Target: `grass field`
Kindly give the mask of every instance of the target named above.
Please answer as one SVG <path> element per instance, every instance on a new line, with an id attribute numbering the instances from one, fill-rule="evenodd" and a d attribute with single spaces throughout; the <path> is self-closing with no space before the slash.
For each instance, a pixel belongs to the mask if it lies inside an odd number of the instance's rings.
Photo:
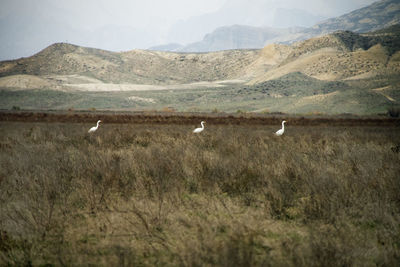
<path id="1" fill-rule="evenodd" d="M 396 266 L 400 261 L 400 154 L 396 148 L 400 143 L 400 129 L 397 123 L 381 126 L 292 126 L 289 118 L 284 136 L 279 138 L 272 135 L 281 125 L 246 124 L 240 125 L 207 123 L 205 131 L 199 136 L 191 133 L 198 123 L 165 124 L 104 123 L 95 134 L 88 135 L 87 130 L 95 123 L 51 122 L 28 122 L 0 121 L 0 265 L 28 265 L 187 266 Z"/>

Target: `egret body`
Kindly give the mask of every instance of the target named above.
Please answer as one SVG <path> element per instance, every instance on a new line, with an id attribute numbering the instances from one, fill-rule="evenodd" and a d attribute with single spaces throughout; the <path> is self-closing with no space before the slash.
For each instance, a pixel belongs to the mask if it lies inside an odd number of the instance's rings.
<path id="1" fill-rule="evenodd" d="M 283 135 L 284 131 L 284 123 L 287 121 L 282 121 L 282 128 L 275 133 L 275 135 L 279 136 Z"/>
<path id="2" fill-rule="evenodd" d="M 97 125 L 89 129 L 88 133 L 90 133 L 95 132 L 98 128 L 101 121 L 102 120 L 98 120 L 97 123 Z"/>
<path id="3" fill-rule="evenodd" d="M 192 132 L 195 133 L 199 133 L 203 131 L 204 129 L 204 123 L 206 122 L 202 121 L 201 122 L 201 126 L 203 127 L 199 128 L 197 128 Z"/>

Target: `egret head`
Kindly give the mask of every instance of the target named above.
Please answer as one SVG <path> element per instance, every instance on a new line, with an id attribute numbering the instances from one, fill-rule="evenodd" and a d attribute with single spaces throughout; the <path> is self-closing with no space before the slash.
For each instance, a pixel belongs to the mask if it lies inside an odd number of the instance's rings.
<path id="1" fill-rule="evenodd" d="M 205 121 L 201 121 L 201 123 L 207 123 Z"/>
<path id="2" fill-rule="evenodd" d="M 101 120 L 97 120 L 99 121 L 97 123 L 103 122 Z"/>
<path id="3" fill-rule="evenodd" d="M 283 119 L 282 123 L 286 123 L 285 119 L 284 121 Z"/>

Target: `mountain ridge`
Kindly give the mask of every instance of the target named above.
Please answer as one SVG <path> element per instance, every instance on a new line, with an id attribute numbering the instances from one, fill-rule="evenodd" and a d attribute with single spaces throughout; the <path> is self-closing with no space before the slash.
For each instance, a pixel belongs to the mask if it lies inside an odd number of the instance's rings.
<path id="1" fill-rule="evenodd" d="M 281 43 L 288 44 L 341 30 L 345 30 L 358 33 L 374 31 L 392 26 L 400 23 L 400 3 L 396 0 L 381 0 L 370 5 L 353 11 L 338 17 L 333 18 L 322 21 L 309 28 L 294 27 L 286 28 L 259 27 L 240 25 L 222 26 L 205 35 L 201 41 L 195 42 L 182 47 L 175 47 L 172 51 L 191 52 L 197 52 L 216 51 L 230 49 L 257 48 L 261 48 L 270 43 Z M 244 33 L 243 29 L 249 29 Z"/>

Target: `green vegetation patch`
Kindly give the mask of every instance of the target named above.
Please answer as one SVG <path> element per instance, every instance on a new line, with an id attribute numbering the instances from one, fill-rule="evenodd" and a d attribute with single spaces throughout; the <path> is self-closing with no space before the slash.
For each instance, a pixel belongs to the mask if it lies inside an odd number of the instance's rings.
<path id="1" fill-rule="evenodd" d="M 378 76 L 370 79 L 342 81 L 323 81 L 310 77 L 298 72 L 294 72 L 273 80 L 254 85 L 230 84 L 224 87 L 189 89 L 167 90 L 101 92 L 38 90 L 0 90 L 0 109 L 10 110 L 14 107 L 23 110 L 66 110 L 70 109 L 85 110 L 128 110 L 137 111 L 148 110 L 171 111 L 210 112 L 220 111 L 227 112 L 280 112 L 296 114 L 303 113 L 314 113 L 333 114 L 350 113 L 362 115 L 369 114 L 385 114 L 389 108 L 399 108 L 400 91 L 398 86 L 400 79 L 397 75 L 389 76 Z M 375 90 L 386 87 L 383 91 Z"/>

